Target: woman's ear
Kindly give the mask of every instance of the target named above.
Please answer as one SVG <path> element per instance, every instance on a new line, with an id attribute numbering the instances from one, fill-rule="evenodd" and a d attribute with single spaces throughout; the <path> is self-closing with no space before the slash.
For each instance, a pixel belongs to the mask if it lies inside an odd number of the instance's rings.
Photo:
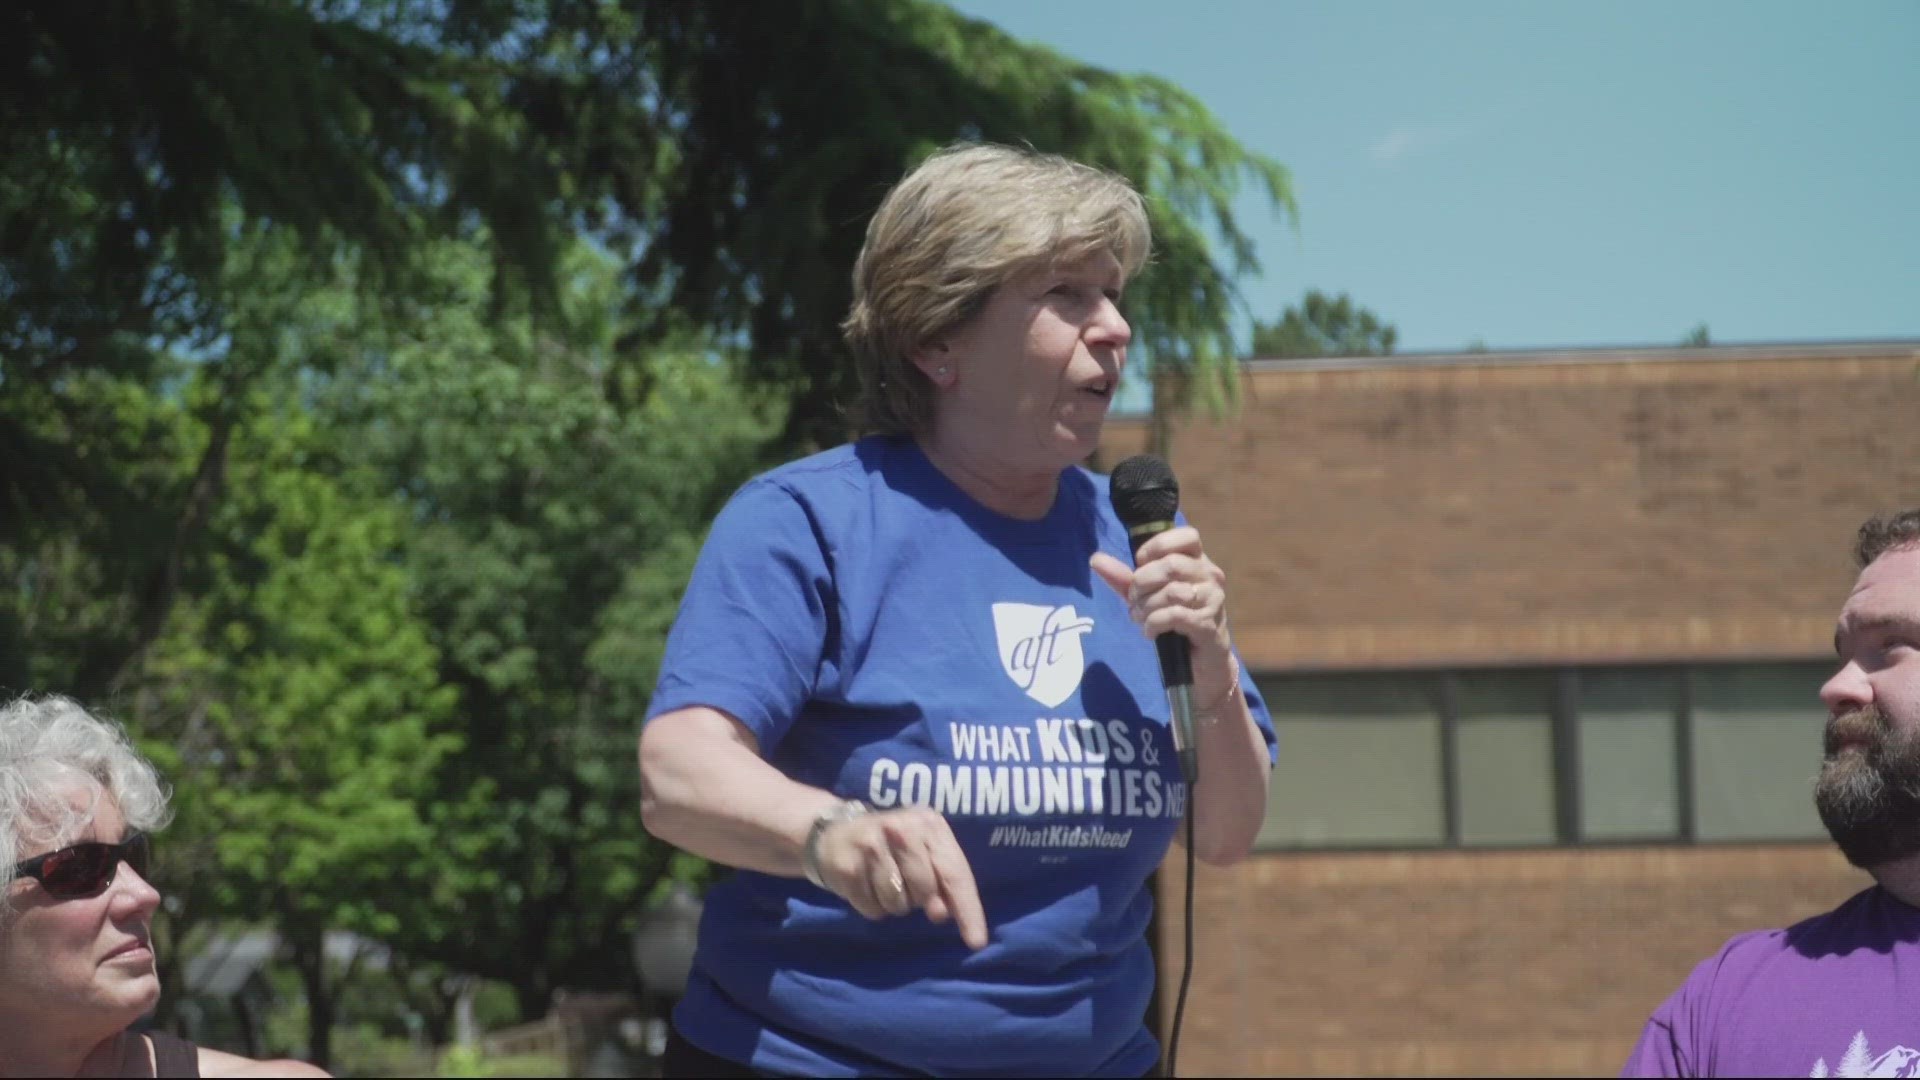
<path id="1" fill-rule="evenodd" d="M 914 351 L 911 356 L 912 363 L 937 387 L 943 389 L 950 387 L 957 377 L 949 346 L 944 342 L 932 342 Z"/>

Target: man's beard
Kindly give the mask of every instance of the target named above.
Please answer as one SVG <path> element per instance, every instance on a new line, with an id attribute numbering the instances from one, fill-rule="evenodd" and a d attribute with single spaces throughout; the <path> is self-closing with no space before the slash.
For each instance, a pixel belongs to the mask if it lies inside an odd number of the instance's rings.
<path id="1" fill-rule="evenodd" d="M 1920 853 L 1920 731 L 1896 732 L 1876 705 L 1829 719 L 1825 732 L 1825 760 L 1815 788 L 1815 806 L 1834 841 L 1851 864 L 1867 870 Z M 1841 749 L 1844 739 L 1858 742 Z"/>

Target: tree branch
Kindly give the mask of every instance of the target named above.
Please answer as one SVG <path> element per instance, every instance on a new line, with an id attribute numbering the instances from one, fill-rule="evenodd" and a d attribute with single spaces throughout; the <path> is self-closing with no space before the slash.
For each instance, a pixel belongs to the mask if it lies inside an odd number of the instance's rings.
<path id="1" fill-rule="evenodd" d="M 84 700 L 106 700 L 118 693 L 133 670 L 160 635 L 176 599 L 186 558 L 201 536 L 224 491 L 228 450 L 239 408 L 230 405 L 220 409 L 213 420 L 209 439 L 175 522 L 172 538 L 154 560 L 149 574 L 138 594 L 133 636 L 124 640 L 98 643 L 90 649 L 78 675 L 76 689 Z"/>

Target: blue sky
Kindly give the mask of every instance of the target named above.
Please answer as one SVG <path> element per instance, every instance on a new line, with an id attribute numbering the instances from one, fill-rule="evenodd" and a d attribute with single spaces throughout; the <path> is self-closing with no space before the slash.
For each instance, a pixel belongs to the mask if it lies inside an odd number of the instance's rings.
<path id="1" fill-rule="evenodd" d="M 1269 319 L 1311 288 L 1347 293 L 1399 327 L 1401 351 L 1453 351 L 1477 340 L 1492 348 L 1672 344 L 1705 322 L 1715 343 L 1920 338 L 1920 4 L 1910 0 L 1617 2 L 1285 2 L 1281 0 L 960 0 L 951 6 L 1022 38 L 1112 70 L 1161 74 L 1193 92 L 1237 138 L 1292 170 L 1300 220 L 1282 221 L 1249 193 L 1239 215 L 1258 243 L 1264 274 L 1240 283 L 1251 313 Z"/>

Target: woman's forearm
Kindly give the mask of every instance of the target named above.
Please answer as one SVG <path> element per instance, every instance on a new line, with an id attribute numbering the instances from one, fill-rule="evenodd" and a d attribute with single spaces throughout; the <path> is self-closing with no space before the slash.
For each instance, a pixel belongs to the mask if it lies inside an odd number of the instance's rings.
<path id="1" fill-rule="evenodd" d="M 816 817 L 839 800 L 831 792 L 789 780 L 761 757 L 753 735 L 737 720 L 714 709 L 694 707 L 656 716 L 644 726 L 639 747 L 642 820 L 649 833 L 683 850 L 721 864 L 785 877 L 801 877 L 803 845 Z"/>
<path id="2" fill-rule="evenodd" d="M 1250 853 L 1266 815 L 1271 760 L 1266 742 L 1240 689 L 1237 662 L 1230 657 L 1225 662 L 1235 667 L 1228 689 L 1194 716 L 1199 779 L 1190 796 L 1189 812 L 1194 814 L 1195 855 L 1208 863 L 1227 866 Z"/>

